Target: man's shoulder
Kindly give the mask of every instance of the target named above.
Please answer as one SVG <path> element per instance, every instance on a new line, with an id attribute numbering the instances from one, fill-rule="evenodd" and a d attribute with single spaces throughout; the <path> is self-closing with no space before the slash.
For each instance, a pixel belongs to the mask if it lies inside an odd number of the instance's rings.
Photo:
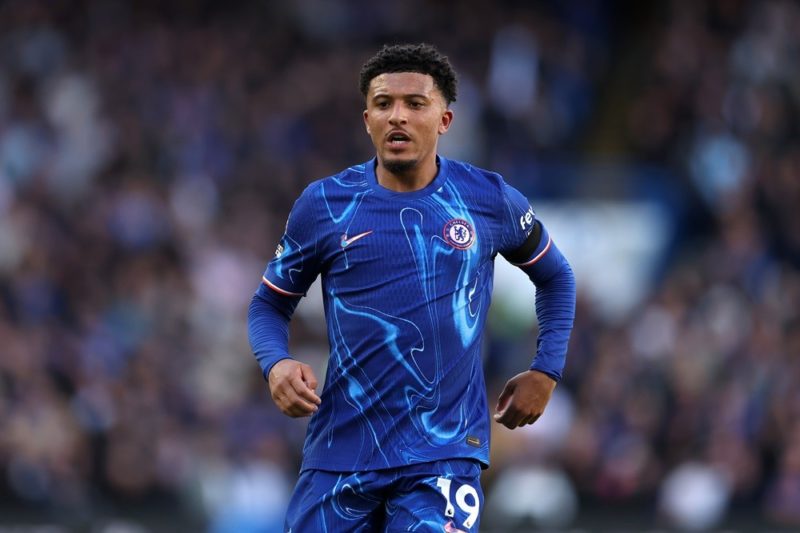
<path id="1" fill-rule="evenodd" d="M 317 194 L 325 190 L 330 191 L 336 189 L 344 189 L 349 190 L 351 194 L 354 189 L 363 188 L 367 188 L 369 184 L 366 173 L 366 163 L 362 163 L 345 168 L 339 172 L 313 181 L 306 187 L 305 194 Z"/>
<path id="2" fill-rule="evenodd" d="M 486 186 L 501 189 L 505 181 L 501 174 L 491 170 L 485 169 L 468 162 L 450 159 L 448 162 L 452 173 L 458 180 L 460 177 L 462 182 L 472 183 L 475 186 L 480 188 L 485 191 Z"/>
<path id="3" fill-rule="evenodd" d="M 299 196 L 298 201 L 302 203 L 313 202 L 323 197 L 329 199 L 342 194 L 347 197 L 351 196 L 360 189 L 368 188 L 368 183 L 365 172 L 365 164 L 361 163 L 347 168 L 335 174 L 313 180 L 308 184 Z"/>

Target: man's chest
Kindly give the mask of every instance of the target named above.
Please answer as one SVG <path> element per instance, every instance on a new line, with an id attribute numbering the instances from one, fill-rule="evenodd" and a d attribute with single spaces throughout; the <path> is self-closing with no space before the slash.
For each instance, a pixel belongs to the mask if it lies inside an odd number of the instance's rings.
<path id="1" fill-rule="evenodd" d="M 411 283 L 421 283 L 434 293 L 449 290 L 467 282 L 482 264 L 493 257 L 495 250 L 494 224 L 485 209 L 431 202 L 414 205 L 397 206 L 379 202 L 365 202 L 345 217 L 339 218 L 338 222 L 329 224 L 320 237 L 326 259 L 324 275 L 344 286 L 380 287 L 391 283 L 395 290 Z"/>

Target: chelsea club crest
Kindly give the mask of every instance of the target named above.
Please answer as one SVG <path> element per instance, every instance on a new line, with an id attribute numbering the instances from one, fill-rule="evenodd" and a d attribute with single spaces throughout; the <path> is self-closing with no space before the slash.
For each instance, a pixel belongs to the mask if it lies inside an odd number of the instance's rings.
<path id="1" fill-rule="evenodd" d="M 453 247 L 462 250 L 467 250 L 472 246 L 475 240 L 475 233 L 471 225 L 465 219 L 452 219 L 445 224 L 443 232 L 444 238 L 447 243 Z"/>

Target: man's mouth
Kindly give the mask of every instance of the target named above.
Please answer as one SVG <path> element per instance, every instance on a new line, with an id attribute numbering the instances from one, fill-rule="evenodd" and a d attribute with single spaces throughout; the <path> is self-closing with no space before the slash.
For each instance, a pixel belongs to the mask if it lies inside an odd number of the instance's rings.
<path id="1" fill-rule="evenodd" d="M 391 146 L 398 147 L 403 146 L 410 141 L 410 137 L 406 134 L 402 132 L 391 132 L 387 137 L 388 142 Z"/>

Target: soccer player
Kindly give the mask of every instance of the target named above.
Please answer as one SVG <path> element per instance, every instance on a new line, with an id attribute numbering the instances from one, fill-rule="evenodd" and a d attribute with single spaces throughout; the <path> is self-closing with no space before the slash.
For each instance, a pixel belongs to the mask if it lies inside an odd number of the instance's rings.
<path id="1" fill-rule="evenodd" d="M 399 531 L 477 531 L 484 498 L 479 481 L 481 469 L 488 466 L 490 424 L 480 351 L 482 335 L 492 292 L 494 257 L 499 253 L 523 270 L 536 286 L 536 308 L 540 329 L 536 353 L 529 368 L 510 379 L 498 399 L 494 420 L 510 429 L 534 423 L 542 413 L 561 375 L 574 315 L 575 289 L 573 273 L 526 199 L 497 174 L 437 155 L 438 138 L 449 130 L 454 116 L 449 106 L 456 98 L 456 76 L 446 57 L 427 44 L 385 46 L 361 68 L 360 88 L 365 98 L 364 125 L 376 149 L 376 157 L 309 185 L 294 204 L 283 236 L 249 308 L 249 339 L 277 407 L 289 417 L 310 416 L 299 479 L 287 512 L 285 530 L 293 533 Z M 288 354 L 288 324 L 297 304 L 317 276 L 321 275 L 330 351 L 324 385 L 317 395 L 318 380 L 311 368 Z"/>

